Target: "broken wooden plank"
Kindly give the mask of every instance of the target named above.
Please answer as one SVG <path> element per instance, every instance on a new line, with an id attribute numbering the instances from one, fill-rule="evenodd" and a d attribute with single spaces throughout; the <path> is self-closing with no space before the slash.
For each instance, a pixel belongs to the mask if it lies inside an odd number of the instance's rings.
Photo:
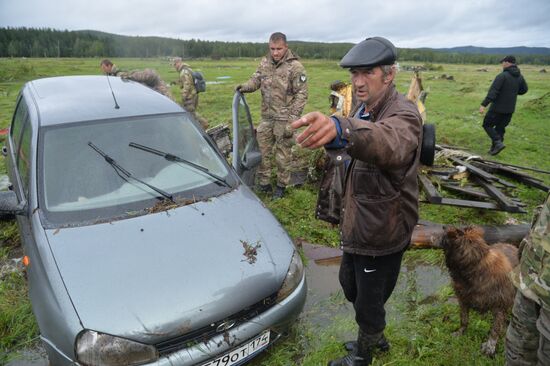
<path id="1" fill-rule="evenodd" d="M 423 174 L 419 174 L 418 176 L 423 189 L 429 202 L 432 203 L 436 204 L 440 203 L 442 198 L 441 196 L 435 187 L 427 176 Z"/>
<path id="2" fill-rule="evenodd" d="M 441 186 L 451 191 L 466 195 L 480 199 L 490 199 L 491 197 L 487 194 L 486 193 L 472 188 L 462 187 L 461 187 L 457 185 L 445 183 L 441 183 Z"/>
<path id="3" fill-rule="evenodd" d="M 454 162 L 463 166 L 469 171 L 475 175 L 480 177 L 486 180 L 487 181 L 497 181 L 499 178 L 479 168 L 478 168 L 473 165 L 455 157 L 450 156 L 449 159 Z"/>
<path id="4" fill-rule="evenodd" d="M 449 205 L 467 208 L 487 209 L 496 210 L 501 210 L 500 206 L 495 203 L 491 202 L 477 201 L 467 200 L 448 198 L 442 198 L 441 204 L 445 205 Z"/>
<path id="5" fill-rule="evenodd" d="M 508 212 L 512 212 L 519 213 L 517 212 L 525 213 L 525 211 L 518 206 L 508 197 L 503 193 L 498 188 L 491 184 L 478 177 L 473 177 L 474 181 L 482 187 L 484 188 L 488 195 L 495 199 L 500 207 L 504 210 Z"/>
<path id="6" fill-rule="evenodd" d="M 504 165 L 517 168 L 524 170 L 527 170 L 546 174 L 550 174 L 550 171 L 548 171 L 536 168 L 521 166 L 503 162 L 499 162 L 491 160 L 487 160 L 479 158 L 475 158 L 475 160 L 492 163 L 495 164 Z"/>
<path id="7" fill-rule="evenodd" d="M 478 162 L 477 161 L 476 165 L 480 165 L 484 169 L 488 170 L 492 172 L 497 172 L 505 176 L 518 181 L 526 185 L 536 188 L 540 189 L 546 192 L 550 191 L 550 187 L 544 184 L 542 180 L 535 177 L 530 176 L 526 174 L 513 169 L 491 163 L 489 164 Z"/>

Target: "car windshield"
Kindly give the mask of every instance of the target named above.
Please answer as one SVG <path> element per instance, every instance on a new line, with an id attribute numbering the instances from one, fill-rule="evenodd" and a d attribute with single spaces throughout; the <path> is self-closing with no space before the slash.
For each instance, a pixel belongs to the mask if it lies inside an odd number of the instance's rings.
<path id="1" fill-rule="evenodd" d="M 227 191 L 236 183 L 227 166 L 198 129 L 188 118 L 186 114 L 180 114 L 117 120 L 113 120 L 54 126 L 45 128 L 41 137 L 40 194 L 41 206 L 49 221 L 71 223 L 88 220 L 122 216 L 129 211 L 146 209 L 164 199 L 180 202 L 207 198 Z M 153 153 L 144 148 L 135 149 L 135 145 L 166 153 L 162 155 Z"/>

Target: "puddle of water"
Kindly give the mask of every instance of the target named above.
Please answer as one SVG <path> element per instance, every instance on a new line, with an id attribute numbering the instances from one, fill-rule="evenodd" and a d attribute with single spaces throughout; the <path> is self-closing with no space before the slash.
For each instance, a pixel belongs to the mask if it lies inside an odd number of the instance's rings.
<path id="1" fill-rule="evenodd" d="M 49 364 L 46 353 L 43 347 L 40 344 L 35 347 L 22 350 L 18 355 L 17 358 L 7 363 L 6 366 L 48 366 Z"/>
<path id="2" fill-rule="evenodd" d="M 308 286 L 308 295 L 301 320 L 316 326 L 324 325 L 328 319 L 332 319 L 336 316 L 350 316 L 353 320 L 354 314 L 353 308 L 343 295 L 338 279 L 340 257 L 336 257 L 338 249 L 303 243 L 304 251 L 309 260 L 306 270 Z M 436 265 L 432 265 L 421 262 L 416 262 L 402 266 L 398 281 L 392 295 L 386 304 L 386 317 L 388 322 L 397 322 L 406 315 L 403 310 L 413 310 L 420 305 L 434 304 L 438 301 L 437 294 L 440 289 L 451 282 L 446 269 Z M 336 300 L 330 301 L 331 297 L 336 297 Z"/>

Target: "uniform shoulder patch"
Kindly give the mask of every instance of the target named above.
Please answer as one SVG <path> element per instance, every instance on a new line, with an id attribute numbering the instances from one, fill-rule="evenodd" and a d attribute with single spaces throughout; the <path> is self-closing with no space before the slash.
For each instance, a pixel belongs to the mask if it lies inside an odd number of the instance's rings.
<path id="1" fill-rule="evenodd" d="M 307 78 L 305 74 L 301 74 L 300 77 L 300 81 L 302 82 L 306 82 Z"/>

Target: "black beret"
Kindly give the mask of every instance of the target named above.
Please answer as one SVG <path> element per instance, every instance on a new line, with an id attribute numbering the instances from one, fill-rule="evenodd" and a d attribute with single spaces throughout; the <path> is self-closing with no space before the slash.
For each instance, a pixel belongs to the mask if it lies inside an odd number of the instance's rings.
<path id="1" fill-rule="evenodd" d="M 340 62 L 340 66 L 344 68 L 361 67 L 372 67 L 380 65 L 390 65 L 394 64 L 397 58 L 397 52 L 395 46 L 388 40 L 382 37 L 370 37 L 352 47 L 342 59 Z"/>

